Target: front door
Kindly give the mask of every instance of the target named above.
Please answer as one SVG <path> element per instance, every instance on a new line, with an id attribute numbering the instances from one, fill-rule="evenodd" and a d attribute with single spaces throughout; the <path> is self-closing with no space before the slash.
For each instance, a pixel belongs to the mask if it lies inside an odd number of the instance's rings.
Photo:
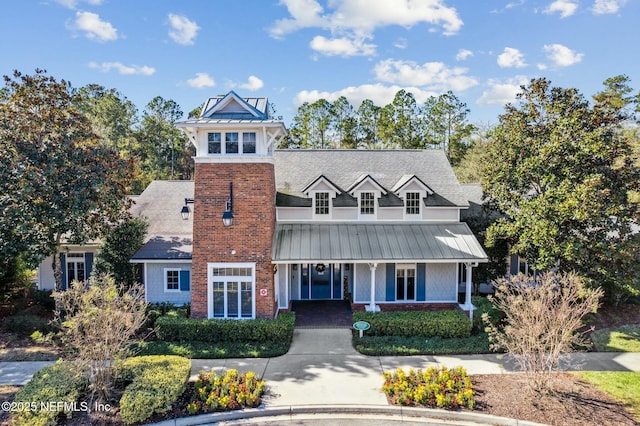
<path id="1" fill-rule="evenodd" d="M 309 264 L 307 265 L 302 265 L 302 273 L 300 291 L 300 298 L 303 300 L 342 299 L 341 273 L 341 267 L 339 264 L 335 265 L 331 264 Z"/>

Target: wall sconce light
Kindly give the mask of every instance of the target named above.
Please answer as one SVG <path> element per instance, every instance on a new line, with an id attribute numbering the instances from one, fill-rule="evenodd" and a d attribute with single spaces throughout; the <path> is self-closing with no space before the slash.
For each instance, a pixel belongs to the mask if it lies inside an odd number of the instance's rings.
<path id="1" fill-rule="evenodd" d="M 226 209 L 222 216 L 223 225 L 226 227 L 230 227 L 233 223 L 233 184 L 234 183 L 230 182 L 229 187 L 229 193 L 230 191 L 229 199 L 226 203 Z"/>
<path id="2" fill-rule="evenodd" d="M 188 220 L 190 216 L 190 210 L 188 206 L 188 204 L 192 204 L 194 203 L 194 199 L 190 198 L 185 198 L 185 203 L 181 210 L 181 215 L 183 220 Z"/>

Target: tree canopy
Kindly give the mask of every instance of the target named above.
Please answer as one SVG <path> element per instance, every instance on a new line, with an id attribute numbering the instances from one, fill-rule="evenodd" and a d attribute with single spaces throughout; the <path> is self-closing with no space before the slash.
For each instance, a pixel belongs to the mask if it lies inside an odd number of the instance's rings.
<path id="1" fill-rule="evenodd" d="M 638 293 L 640 276 L 638 218 L 637 206 L 629 201 L 629 194 L 640 186 L 640 170 L 633 160 L 630 144 L 624 136 L 623 126 L 631 117 L 627 109 L 632 99 L 623 100 L 627 93 L 626 82 L 620 86 L 605 85 L 609 95 L 598 94 L 593 105 L 575 89 L 553 88 L 549 80 L 542 78 L 531 81 L 518 96 L 518 104 L 508 104 L 487 145 L 487 157 L 492 163 L 484 169 L 483 189 L 488 198 L 488 203 L 504 215 L 488 229 L 487 241 L 490 245 L 502 238 L 510 243 L 512 252 L 523 257 L 537 270 L 576 271 L 595 285 L 603 287 L 609 297 L 617 300 L 625 295 Z"/>
<path id="2" fill-rule="evenodd" d="M 23 75 L 16 71 L 12 77 L 5 76 L 5 89 L 0 99 L 0 251 L 3 259 L 9 259 L 21 252 L 29 252 L 37 261 L 48 255 L 53 255 L 57 289 L 61 284 L 58 254 L 58 246 L 64 239 L 72 243 L 83 243 L 98 237 L 113 224 L 119 222 L 127 211 L 127 194 L 132 175 L 131 163 L 121 158 L 115 150 L 101 143 L 88 119 L 76 106 L 81 102 L 77 94 L 73 94 L 70 85 L 64 80 L 58 81 L 40 69 L 33 75 Z"/>

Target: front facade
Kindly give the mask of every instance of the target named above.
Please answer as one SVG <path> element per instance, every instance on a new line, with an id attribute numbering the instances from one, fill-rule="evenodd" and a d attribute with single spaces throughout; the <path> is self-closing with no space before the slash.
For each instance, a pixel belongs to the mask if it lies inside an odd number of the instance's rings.
<path id="1" fill-rule="evenodd" d="M 206 318 L 272 318 L 280 310 L 289 309 L 292 300 L 347 299 L 374 311 L 393 304 L 458 303 L 458 284 L 464 271 L 470 287 L 472 266 L 486 260 L 486 255 L 467 226 L 460 221 L 460 210 L 467 208 L 468 204 L 443 153 L 439 151 L 293 150 L 274 150 L 286 133 L 283 123 L 269 118 L 267 101 L 263 98 L 242 98 L 232 92 L 224 96 L 210 98 L 205 104 L 200 118 L 177 123 L 196 147 L 192 221 L 193 236 L 191 296 L 192 316 Z M 221 218 L 232 215 L 232 225 L 226 226 Z M 469 308 L 471 299 L 468 295 L 463 306 Z"/>
<path id="2" fill-rule="evenodd" d="M 155 181 L 136 199 L 133 214 L 147 217 L 150 224 L 146 242 L 131 261 L 138 265 L 149 302 L 191 303 L 192 316 L 199 318 L 273 318 L 281 310 L 291 309 L 291 301 L 344 299 L 372 311 L 431 304 L 457 304 L 459 283 L 464 282 L 465 295 L 460 306 L 470 311 L 472 267 L 488 259 L 466 224 L 460 221 L 460 212 L 470 206 L 442 150 L 275 150 L 287 132 L 282 122 L 271 118 L 266 98 L 242 98 L 232 92 L 206 100 L 199 118 L 176 123 L 196 148 L 194 182 Z"/>

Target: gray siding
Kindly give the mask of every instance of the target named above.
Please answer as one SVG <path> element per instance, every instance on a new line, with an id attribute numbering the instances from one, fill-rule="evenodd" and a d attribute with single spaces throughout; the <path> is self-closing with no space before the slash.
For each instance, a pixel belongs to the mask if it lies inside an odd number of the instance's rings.
<path id="1" fill-rule="evenodd" d="M 150 303 L 159 303 L 166 302 L 180 305 L 191 302 L 191 291 L 165 291 L 165 283 L 164 272 L 166 268 L 171 268 L 191 271 L 191 263 L 148 263 L 146 266 L 145 287 L 146 291 L 146 300 Z"/>

